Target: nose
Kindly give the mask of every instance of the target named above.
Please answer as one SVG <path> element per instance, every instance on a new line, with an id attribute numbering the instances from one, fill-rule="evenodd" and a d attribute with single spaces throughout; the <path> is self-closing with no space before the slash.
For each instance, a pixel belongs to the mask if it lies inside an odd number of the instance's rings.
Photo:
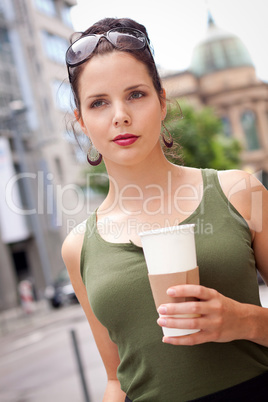
<path id="1" fill-rule="evenodd" d="M 128 126 L 131 124 L 131 119 L 130 114 L 128 111 L 127 106 L 120 103 L 121 104 L 116 105 L 115 107 L 113 120 L 113 124 L 115 127 Z"/>

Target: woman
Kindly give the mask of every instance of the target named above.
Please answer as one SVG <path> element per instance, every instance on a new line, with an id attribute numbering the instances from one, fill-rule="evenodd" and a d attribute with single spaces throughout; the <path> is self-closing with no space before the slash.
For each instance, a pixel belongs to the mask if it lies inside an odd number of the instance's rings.
<path id="1" fill-rule="evenodd" d="M 88 153 L 89 162 L 96 165 L 103 157 L 110 180 L 109 194 L 93 215 L 68 235 L 63 245 L 62 254 L 77 296 L 86 314 L 107 372 L 108 382 L 103 401 L 132 401 L 161 402 L 188 401 L 203 397 L 207 400 L 243 400 L 253 394 L 255 400 L 267 400 L 266 384 L 268 377 L 268 310 L 260 306 L 256 273 L 256 266 L 268 284 L 268 265 L 267 250 L 268 232 L 267 191 L 255 178 L 242 171 L 224 171 L 202 170 L 173 165 L 165 157 L 159 141 L 161 126 L 166 114 L 166 98 L 153 59 L 146 30 L 143 26 L 129 19 L 105 19 L 92 26 L 67 50 L 66 58 L 70 81 L 76 104 L 75 116 L 83 131 L 95 146 Z M 145 262 L 138 233 L 151 228 L 177 225 L 181 223 L 195 223 L 197 255 L 201 285 L 174 286 L 167 291 L 171 296 L 199 298 L 197 302 L 175 303 L 160 306 L 158 312 L 162 315 L 196 313 L 198 318 L 158 318 L 150 289 Z M 161 326 L 200 329 L 194 334 L 175 338 L 162 337 Z M 173 143 L 167 135 L 163 140 L 168 147 Z"/>

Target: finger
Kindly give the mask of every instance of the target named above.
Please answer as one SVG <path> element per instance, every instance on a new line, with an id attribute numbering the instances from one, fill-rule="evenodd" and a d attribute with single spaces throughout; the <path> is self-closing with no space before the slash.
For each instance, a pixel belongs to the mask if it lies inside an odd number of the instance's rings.
<path id="1" fill-rule="evenodd" d="M 200 316 L 196 317 L 186 317 L 188 318 L 180 317 L 181 318 L 166 316 L 162 316 L 157 319 L 157 321 L 158 325 L 162 327 L 172 328 L 185 329 L 202 329 L 203 325 L 201 320 L 203 319 Z"/>
<path id="2" fill-rule="evenodd" d="M 216 334 L 215 329 L 217 329 L 217 321 L 215 324 L 215 321 L 209 318 L 203 317 L 202 316 L 196 317 L 183 318 L 183 317 L 179 318 L 175 317 L 165 317 L 162 316 L 157 319 L 157 324 L 162 327 L 170 328 L 185 329 L 198 329 L 202 331 L 204 331 L 208 334 L 215 332 L 215 337 L 218 333 L 218 330 Z"/>
<path id="3" fill-rule="evenodd" d="M 199 315 L 209 314 L 210 310 L 210 306 L 207 302 L 195 301 L 187 301 L 189 302 L 172 303 L 164 304 L 159 306 L 158 310 L 157 310 L 159 314 L 164 315 L 190 314 Z"/>
<path id="4" fill-rule="evenodd" d="M 212 298 L 217 292 L 213 289 L 198 285 L 193 285 L 185 284 L 187 285 L 183 285 L 173 286 L 167 289 L 167 294 L 172 297 L 194 297 L 201 300 L 208 300 Z"/>

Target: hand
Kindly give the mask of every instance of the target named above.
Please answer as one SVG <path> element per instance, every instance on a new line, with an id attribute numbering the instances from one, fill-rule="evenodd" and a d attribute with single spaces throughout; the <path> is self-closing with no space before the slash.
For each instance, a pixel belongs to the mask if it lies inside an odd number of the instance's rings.
<path id="1" fill-rule="evenodd" d="M 248 327 L 245 318 L 247 315 L 247 309 L 249 305 L 242 304 L 224 296 L 215 290 L 203 286 L 193 285 L 179 285 L 168 289 L 167 293 L 172 297 L 195 297 L 201 301 L 190 301 L 179 303 L 171 303 L 162 305 L 158 308 L 158 312 L 162 315 L 189 314 L 194 314 L 198 316 L 191 318 L 179 318 L 161 317 L 156 322 L 161 326 L 173 328 L 194 329 L 200 329 L 200 331 L 189 335 L 177 337 L 163 337 L 163 342 L 175 345 L 195 345 L 207 342 L 227 342 L 239 339 L 247 339 L 247 335 Z"/>

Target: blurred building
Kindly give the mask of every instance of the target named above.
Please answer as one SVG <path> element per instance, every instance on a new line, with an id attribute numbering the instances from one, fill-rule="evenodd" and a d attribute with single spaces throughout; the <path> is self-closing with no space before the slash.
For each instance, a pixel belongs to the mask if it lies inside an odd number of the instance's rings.
<path id="1" fill-rule="evenodd" d="M 243 147 L 242 160 L 244 168 L 256 173 L 268 188 L 268 84 L 261 81 L 257 78 L 253 62 L 245 46 L 238 37 L 217 27 L 210 14 L 209 16 L 207 34 L 196 47 L 193 52 L 191 65 L 187 71 L 167 75 L 162 78 L 169 98 L 185 99 L 197 108 L 208 106 L 213 108 L 222 120 L 226 136 L 231 136 L 238 139 Z"/>
<path id="2" fill-rule="evenodd" d="M 0 186 L 0 310 L 14 306 L 18 303 L 18 283 L 25 278 L 33 282 L 37 297 L 42 297 L 45 288 L 63 266 L 60 251 L 62 240 L 67 234 L 69 221 L 73 219 L 73 214 L 82 213 L 82 207 L 77 208 L 77 199 L 81 197 L 77 188 L 70 185 L 78 182 L 81 168 L 78 161 L 73 139 L 67 134 L 65 118 L 71 110 L 70 105 L 70 85 L 65 81 L 67 74 L 64 57 L 73 29 L 70 16 L 70 8 L 76 4 L 76 0 L 0 0 Z"/>

